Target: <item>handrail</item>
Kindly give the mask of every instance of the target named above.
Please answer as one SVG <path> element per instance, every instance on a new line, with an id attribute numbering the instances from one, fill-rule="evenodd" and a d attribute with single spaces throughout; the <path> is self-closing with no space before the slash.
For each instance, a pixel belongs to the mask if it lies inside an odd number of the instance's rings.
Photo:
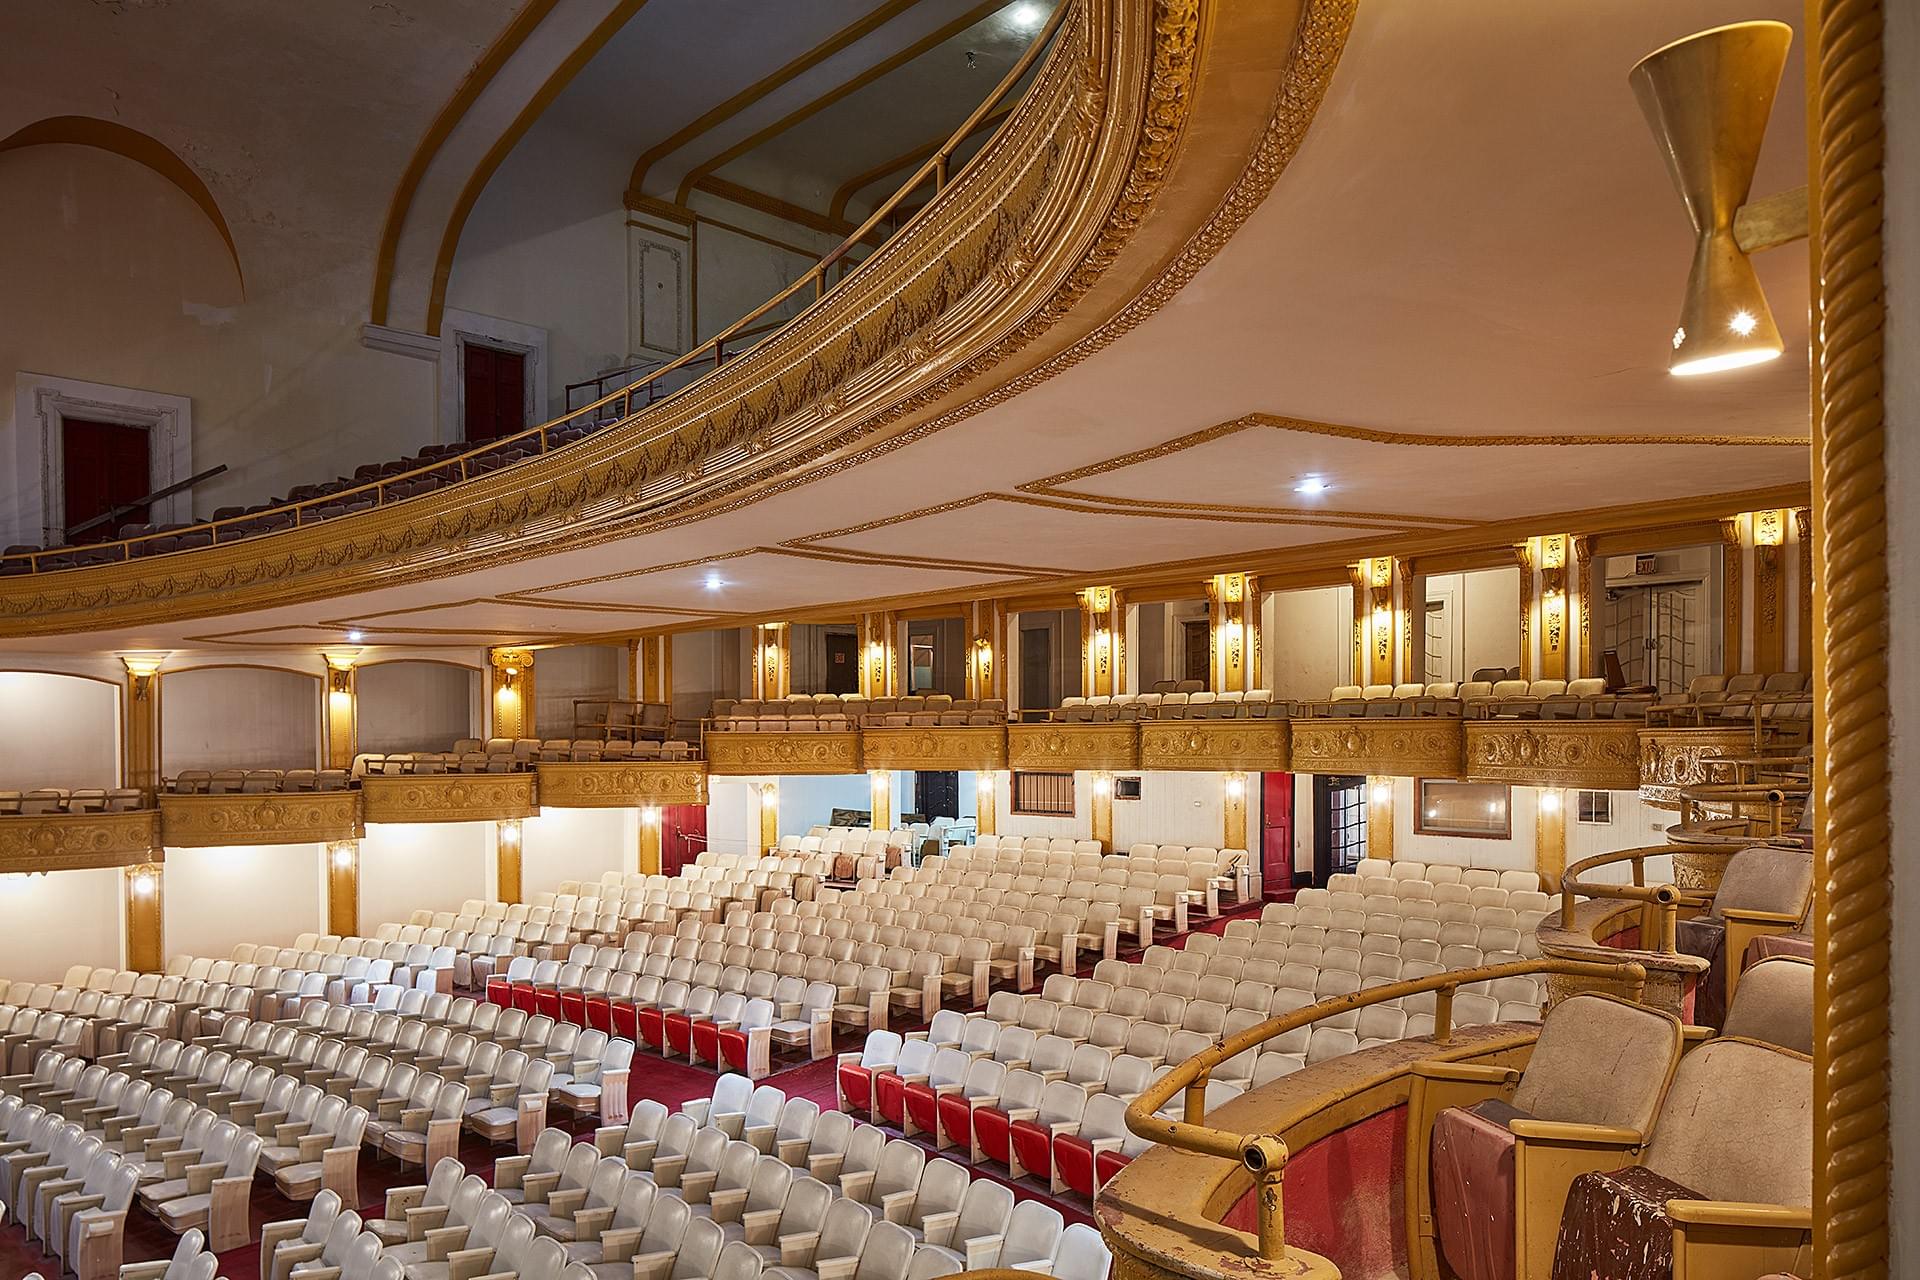
<path id="1" fill-rule="evenodd" d="M 1259 1257 L 1271 1262 L 1286 1258 L 1281 1185 L 1289 1150 L 1278 1135 L 1233 1133 L 1205 1125 L 1205 1093 L 1212 1070 L 1220 1064 L 1267 1041 L 1322 1019 L 1412 995 L 1435 992 L 1434 1043 L 1445 1046 L 1451 1039 L 1452 1000 L 1459 986 L 1513 976 L 1545 973 L 1610 980 L 1627 984 L 1637 1001 L 1644 993 L 1647 972 L 1639 962 L 1608 963 L 1549 959 L 1531 959 L 1459 970 L 1388 984 L 1323 1001 L 1246 1028 L 1173 1068 L 1128 1104 L 1125 1116 L 1128 1129 L 1139 1137 L 1180 1150 L 1241 1163 L 1255 1176 Z M 1183 1120 L 1169 1121 L 1157 1116 L 1157 1110 L 1184 1089 Z"/>
<path id="2" fill-rule="evenodd" d="M 1714 783 L 1689 785 L 1678 790 L 1682 829 L 1709 828 L 1719 822 L 1764 823 L 1763 837 L 1782 835 L 1788 802 L 1796 799 L 1802 808 L 1812 793 L 1811 784 L 1803 782 L 1776 783 Z M 1745 809 L 1756 804 L 1766 806 L 1764 815 L 1750 814 Z M 1709 805 L 1727 809 L 1725 815 L 1706 812 Z"/>
<path id="3" fill-rule="evenodd" d="M 792 316 L 755 331 L 752 326 L 811 284 L 814 304 L 854 275 L 858 262 L 830 285 L 828 275 L 879 227 L 932 175 L 937 195 L 990 149 L 984 146 L 955 173 L 950 171 L 952 158 L 988 114 L 1017 86 L 1058 32 L 1076 0 L 1060 0 L 1047 22 L 987 97 L 929 157 L 851 233 L 806 272 L 764 302 L 697 346 L 591 403 L 523 431 L 492 439 L 461 453 L 445 455 L 424 466 L 317 497 L 288 502 L 240 516 L 206 521 L 159 533 L 82 546 L 64 546 L 0 556 L 0 564 L 27 560 L 31 572 L 39 572 L 42 559 L 96 554 L 107 547 L 117 551 L 116 562 L 131 559 L 136 544 L 208 531 L 218 544 L 222 528 L 251 524 L 276 513 L 294 512 L 296 528 L 304 511 L 371 495 L 375 506 L 386 503 L 388 487 L 438 475 L 458 466 L 460 482 L 471 478 L 469 462 L 521 442 L 548 451 L 551 432 L 619 400 L 619 422 L 633 417 L 635 393 L 646 392 L 645 408 L 654 403 L 652 387 L 667 375 L 711 358 L 716 372 L 727 359 L 726 344 L 793 323 L 811 307 L 811 303 Z"/>
<path id="4" fill-rule="evenodd" d="M 1661 926 L 1650 950 L 1669 955 L 1677 952 L 1676 929 L 1679 906 L 1705 906 L 1711 902 L 1711 896 L 1685 890 L 1671 883 L 1652 886 L 1646 885 L 1645 858 L 1671 855 L 1675 849 L 1669 845 L 1640 847 L 1599 854 L 1576 862 L 1565 869 L 1561 878 L 1562 925 L 1566 926 L 1574 917 L 1577 897 L 1637 901 L 1658 910 Z M 1588 883 L 1581 878 L 1588 870 L 1630 861 L 1633 880 L 1630 884 Z"/>

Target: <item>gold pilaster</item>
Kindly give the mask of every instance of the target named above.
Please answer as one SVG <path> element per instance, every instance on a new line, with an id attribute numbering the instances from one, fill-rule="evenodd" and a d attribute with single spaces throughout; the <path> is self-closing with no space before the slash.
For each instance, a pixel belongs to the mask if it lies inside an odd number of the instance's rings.
<path id="1" fill-rule="evenodd" d="M 1091 783 L 1090 838 L 1100 843 L 1103 852 L 1113 853 L 1112 824 L 1113 774 L 1103 771 L 1093 772 Z"/>
<path id="2" fill-rule="evenodd" d="M 1784 562 L 1788 512 L 1783 509 L 1753 511 L 1749 517 L 1752 534 L 1754 562 L 1754 669 L 1759 672 L 1776 672 L 1785 668 L 1785 644 L 1786 588 Z"/>
<path id="3" fill-rule="evenodd" d="M 860 693 L 869 698 L 898 696 L 899 684 L 896 655 L 897 617 L 892 611 L 861 614 L 858 625 L 860 660 Z"/>
<path id="4" fill-rule="evenodd" d="M 1813 567 L 1815 556 L 1815 546 L 1812 536 L 1812 513 L 1810 508 L 1798 508 L 1793 513 L 1797 541 L 1798 579 L 1798 606 L 1797 671 L 1808 672 L 1813 669 Z"/>
<path id="5" fill-rule="evenodd" d="M 120 658 L 128 673 L 123 693 L 124 725 L 123 786 L 140 789 L 145 804 L 152 804 L 160 776 L 159 751 L 161 667 L 167 653 L 124 653 Z"/>
<path id="6" fill-rule="evenodd" d="M 759 851 L 763 854 L 777 847 L 779 840 L 779 787 L 777 781 L 769 780 L 759 784 L 760 821 Z"/>
<path id="7" fill-rule="evenodd" d="M 968 603 L 966 616 L 968 639 L 966 674 L 967 697 L 974 699 L 1007 698 L 1006 656 L 1007 652 L 1008 617 L 1005 602 L 996 600 L 977 601 Z"/>
<path id="8" fill-rule="evenodd" d="M 1569 537 L 1563 533 L 1529 538 L 1529 559 L 1539 568 L 1540 594 L 1538 608 L 1539 665 L 1537 678 L 1564 680 L 1570 678 L 1571 606 L 1569 595 Z"/>
<path id="9" fill-rule="evenodd" d="M 325 847 L 328 932 L 342 936 L 357 935 L 359 920 L 359 843 L 351 840 L 334 842 Z"/>
<path id="10" fill-rule="evenodd" d="M 1735 516 L 1721 521 L 1723 549 L 1723 671 L 1729 674 L 1744 672 L 1742 619 L 1744 611 L 1742 571 L 1745 517 Z"/>
<path id="11" fill-rule="evenodd" d="M 509 904 L 517 904 L 523 900 L 523 831 L 521 821 L 516 818 L 494 823 L 495 843 L 496 893 L 499 901 Z"/>
<path id="12" fill-rule="evenodd" d="M 492 679 L 493 736 L 509 738 L 537 737 L 534 721 L 534 654 L 531 650 L 511 649 L 493 649 L 489 654 Z"/>
<path id="13" fill-rule="evenodd" d="M 1396 628 L 1400 641 L 1398 682 L 1425 682 L 1425 576 L 1418 573 L 1412 559 L 1395 556 L 1393 567 L 1396 602 Z"/>
<path id="14" fill-rule="evenodd" d="M 672 653 L 672 635 L 649 635 L 637 641 L 637 656 L 639 681 L 637 698 L 647 702 L 671 704 L 673 696 Z"/>
<path id="15" fill-rule="evenodd" d="M 1212 576 L 1205 585 L 1209 608 L 1209 686 L 1216 691 L 1241 691 L 1258 686 L 1258 661 L 1259 629 L 1256 579 L 1244 573 L 1225 573 Z"/>
<path id="16" fill-rule="evenodd" d="M 332 769 L 351 768 L 357 749 L 357 683 L 355 664 L 360 653 L 358 649 L 325 651 L 323 655 L 327 668 L 326 701 L 326 767 Z"/>
<path id="17" fill-rule="evenodd" d="M 1550 892 L 1557 891 L 1566 865 L 1566 835 L 1565 792 L 1559 788 L 1540 788 L 1537 795 L 1536 812 L 1536 869 Z"/>
<path id="18" fill-rule="evenodd" d="M 784 699 L 791 691 L 791 628 L 786 622 L 761 623 L 754 627 L 754 697 L 766 700 Z"/>
<path id="19" fill-rule="evenodd" d="M 1520 643 L 1519 648 L 1521 677 L 1530 680 L 1534 678 L 1533 637 L 1532 621 L 1534 602 L 1535 557 L 1533 545 L 1528 541 L 1515 545 L 1515 555 L 1520 575 L 1519 612 Z"/>
<path id="20" fill-rule="evenodd" d="M 1223 814 L 1222 849 L 1247 849 L 1247 776 L 1238 771 L 1226 773 L 1223 777 Z"/>
<path id="21" fill-rule="evenodd" d="M 125 964 L 128 969 L 143 972 L 159 972 L 164 968 L 163 897 L 164 886 L 163 865 L 158 863 L 144 863 L 124 868 L 122 892 L 126 927 Z"/>
<path id="22" fill-rule="evenodd" d="M 1394 682 L 1394 661 L 1396 626 L 1394 590 L 1394 561 L 1389 555 L 1364 559 L 1349 567 L 1350 579 L 1354 586 L 1355 682 L 1362 684 L 1390 684 Z"/>
<path id="23" fill-rule="evenodd" d="M 1390 860 L 1394 857 L 1394 809 L 1395 779 L 1389 776 L 1368 776 L 1367 781 L 1368 821 L 1368 856 Z"/>
<path id="24" fill-rule="evenodd" d="M 1369 666 L 1367 658 L 1367 641 L 1369 610 L 1368 600 L 1370 580 L 1369 562 L 1362 561 L 1348 566 L 1348 573 L 1351 590 L 1352 622 L 1350 678 L 1352 684 L 1365 685 Z"/>
<path id="25" fill-rule="evenodd" d="M 987 770 L 976 773 L 976 834 L 988 835 L 997 833 L 997 816 L 995 792 L 996 776 L 995 771 Z"/>
<path id="26" fill-rule="evenodd" d="M 1599 651 L 1593 641 L 1592 622 L 1596 604 L 1594 592 L 1594 544 L 1591 536 L 1578 536 L 1573 542 L 1577 568 L 1577 625 L 1579 660 L 1578 668 L 1582 677 L 1593 678 L 1603 675 L 1603 665 Z"/>
<path id="27" fill-rule="evenodd" d="M 892 770 L 869 770 L 871 801 L 871 829 L 878 831 L 890 829 L 893 821 Z"/>
<path id="28" fill-rule="evenodd" d="M 648 805 L 641 808 L 639 815 L 638 870 L 643 874 L 651 875 L 660 874 L 662 870 L 662 814 L 658 806 Z"/>
<path id="29" fill-rule="evenodd" d="M 1082 673 L 1082 696 L 1089 697 L 1126 692 L 1124 647 L 1125 615 L 1123 593 L 1108 585 L 1086 588 L 1078 593 L 1081 617 Z"/>

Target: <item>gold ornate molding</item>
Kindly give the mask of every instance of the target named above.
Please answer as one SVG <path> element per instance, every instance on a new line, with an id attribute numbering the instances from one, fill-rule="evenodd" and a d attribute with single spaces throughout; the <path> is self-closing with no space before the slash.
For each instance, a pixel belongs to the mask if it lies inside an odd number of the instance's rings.
<path id="1" fill-rule="evenodd" d="M 1641 748 L 1637 726 L 1630 722 L 1489 720 L 1465 724 L 1465 774 L 1472 779 L 1523 786 L 1572 787 L 1611 790 L 1633 790 L 1641 785 Z"/>
<path id="2" fill-rule="evenodd" d="M 1066 723 L 1010 724 L 1007 736 L 1007 762 L 1009 768 L 1044 770 L 1106 770 L 1139 768 L 1139 738 L 1136 725 L 1124 723 L 1070 724 Z"/>
<path id="3" fill-rule="evenodd" d="M 1719 758 L 1749 756 L 1754 752 L 1751 729 L 1736 728 L 1647 728 L 1639 730 L 1639 787 L 1642 800 L 1658 808 L 1678 810 L 1680 789 L 1709 782 L 1706 761 Z"/>
<path id="4" fill-rule="evenodd" d="M 863 762 L 868 769 L 993 770 L 1008 767 L 1007 730 L 1000 726 L 956 727 L 931 728 L 878 728 L 861 730 Z"/>
<path id="5" fill-rule="evenodd" d="M 387 823 L 417 822 L 500 821 L 535 817 L 539 811 L 533 773 L 506 773 L 502 774 L 458 774 L 363 778 L 360 793 L 367 821 Z"/>
<path id="6" fill-rule="evenodd" d="M 1259 772 L 1287 769 L 1289 758 L 1288 722 L 1284 720 L 1228 720 L 1144 722 L 1140 725 L 1140 765 L 1143 769 Z"/>
<path id="7" fill-rule="evenodd" d="M 351 790 L 334 792 L 209 795 L 164 795 L 159 798 L 162 838 L 166 847 L 202 847 L 327 842 L 360 839 L 364 834 L 359 795 Z"/>
<path id="8" fill-rule="evenodd" d="M 538 802 L 543 807 L 573 808 L 634 807 L 708 803 L 708 793 L 705 767 L 699 762 L 667 761 L 599 763 L 544 763 L 537 766 Z"/>
<path id="9" fill-rule="evenodd" d="M 848 774 L 862 772 L 860 736 L 857 732 L 829 733 L 768 733 L 709 732 L 702 743 L 709 775 Z"/>
<path id="10" fill-rule="evenodd" d="M 1296 720 L 1291 724 L 1291 769 L 1302 772 L 1448 778 L 1461 777 L 1463 761 L 1463 722 L 1452 718 L 1408 720 L 1394 719 L 1345 718 Z"/>
<path id="11" fill-rule="evenodd" d="M 155 810 L 119 813 L 0 817 L 0 874 L 132 866 L 161 860 L 159 813 Z"/>

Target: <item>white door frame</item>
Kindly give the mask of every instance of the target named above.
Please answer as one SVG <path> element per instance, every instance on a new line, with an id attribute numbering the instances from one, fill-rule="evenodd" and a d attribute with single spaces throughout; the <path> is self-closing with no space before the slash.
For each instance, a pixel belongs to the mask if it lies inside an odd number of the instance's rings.
<path id="1" fill-rule="evenodd" d="M 144 428 L 150 435 L 149 491 L 157 491 L 193 475 L 191 399 L 187 397 L 22 371 L 16 375 L 14 472 L 10 486 L 12 500 L 0 520 L 7 542 L 55 546 L 65 542 L 63 423 L 68 417 Z M 153 504 L 150 518 L 156 523 L 191 520 L 193 494 L 184 491 Z"/>

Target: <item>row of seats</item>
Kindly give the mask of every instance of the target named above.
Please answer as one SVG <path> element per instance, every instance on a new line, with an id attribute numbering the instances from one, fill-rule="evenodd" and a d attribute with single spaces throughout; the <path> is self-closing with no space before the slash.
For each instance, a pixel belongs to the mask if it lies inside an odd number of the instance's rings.
<path id="1" fill-rule="evenodd" d="M 1359 861 L 1349 879 L 1348 873 L 1337 873 L 1329 878 L 1327 889 L 1331 891 L 1361 887 L 1354 882 L 1379 878 L 1420 881 L 1435 885 L 1450 883 L 1465 884 L 1468 888 L 1497 887 L 1510 891 L 1541 891 L 1544 886 L 1537 872 L 1515 869 L 1499 871 L 1479 869 L 1448 863 L 1429 863 L 1411 859 L 1384 859 L 1368 857 Z"/>
<path id="2" fill-rule="evenodd" d="M 1526 680 L 1512 679 L 1336 686 L 1328 699 L 1294 704 L 1294 715 L 1305 718 L 1344 717 L 1385 718 L 1464 717 L 1475 718 L 1596 719 L 1643 719 L 1652 701 L 1651 694 L 1609 693 L 1604 678 Z"/>
<path id="3" fill-rule="evenodd" d="M 712 707 L 712 728 L 719 731 L 776 732 L 828 731 L 841 732 L 864 727 L 1005 726 L 1008 716 L 1005 699 L 956 699 L 946 693 L 872 698 L 861 695 L 793 694 L 781 699 L 716 699 Z"/>
<path id="4" fill-rule="evenodd" d="M 141 791 L 131 788 L 95 789 L 39 788 L 27 791 L 0 791 L 0 816 L 41 816 L 135 811 L 142 807 Z"/>
<path id="5" fill-rule="evenodd" d="M 351 778 L 347 770 L 325 769 L 228 769 L 219 771 L 184 770 L 165 782 L 166 790 L 174 794 L 255 794 L 293 792 L 337 791 L 349 789 Z"/>
<path id="6" fill-rule="evenodd" d="M 1751 722 L 1757 716 L 1772 719 L 1810 719 L 1811 672 L 1777 672 L 1706 675 L 1694 678 L 1682 692 L 1660 696 L 1648 710 L 1649 721 L 1654 724 L 1687 725 Z"/>
<path id="7" fill-rule="evenodd" d="M 507 739 L 490 740 L 485 748 L 472 739 L 462 741 L 450 752 L 361 753 L 354 758 L 353 777 L 501 773 L 523 771 L 541 763 L 611 763 L 635 761 L 683 761 L 698 758 L 693 745 L 679 740 L 642 739 L 637 741 L 588 739 L 521 740 L 533 744 L 529 751 L 493 748 Z"/>
<path id="8" fill-rule="evenodd" d="M 1164 692 L 1066 697 L 1050 716 L 1053 720 L 1072 723 L 1146 720 L 1238 718 L 1274 718 L 1287 716 L 1287 703 L 1274 700 L 1271 690 L 1212 692 L 1204 689 L 1189 692 Z"/>

